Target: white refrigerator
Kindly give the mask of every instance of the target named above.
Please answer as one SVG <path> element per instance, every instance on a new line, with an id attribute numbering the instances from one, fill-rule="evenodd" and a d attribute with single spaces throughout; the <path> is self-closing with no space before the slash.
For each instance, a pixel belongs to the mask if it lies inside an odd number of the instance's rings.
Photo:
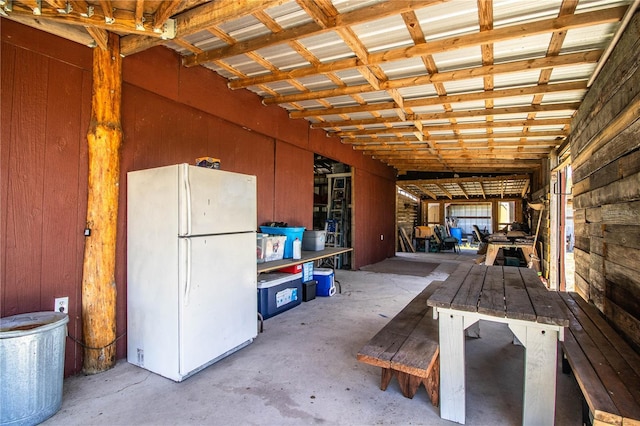
<path id="1" fill-rule="evenodd" d="M 181 164 L 127 173 L 127 358 L 129 362 L 176 381 L 180 381 L 252 342 L 257 334 L 256 234 L 257 212 L 255 176 Z"/>

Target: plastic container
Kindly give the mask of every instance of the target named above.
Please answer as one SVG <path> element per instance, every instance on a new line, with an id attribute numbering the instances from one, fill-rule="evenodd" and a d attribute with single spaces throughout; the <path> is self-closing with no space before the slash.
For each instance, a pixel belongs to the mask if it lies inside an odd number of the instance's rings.
<path id="1" fill-rule="evenodd" d="M 302 265 L 302 282 L 304 283 L 313 280 L 314 262 L 307 262 L 303 264 Z"/>
<path id="2" fill-rule="evenodd" d="M 65 346 L 67 331 L 68 315 L 54 311 L 22 314 L 0 319 L 0 425 L 38 424 L 55 414 L 61 408 L 63 386 Z"/>
<path id="3" fill-rule="evenodd" d="M 287 237 L 287 239 L 285 243 L 284 258 L 293 258 L 293 241 L 297 238 L 302 241 L 305 227 L 278 227 L 260 226 L 261 232 L 266 233 L 272 235 L 283 235 Z"/>
<path id="4" fill-rule="evenodd" d="M 317 282 L 313 280 L 307 282 L 303 282 L 302 287 L 303 285 L 303 302 L 307 302 L 316 298 L 316 294 Z"/>
<path id="5" fill-rule="evenodd" d="M 301 264 L 297 264 L 295 265 L 294 265 L 283 268 L 278 269 L 279 272 L 281 272 L 293 274 L 302 273 L 303 269 L 303 265 Z"/>
<path id="6" fill-rule="evenodd" d="M 265 262 L 266 250 L 266 245 L 268 234 L 257 233 L 256 235 L 257 241 L 257 250 L 256 248 L 257 263 L 263 263 Z"/>
<path id="7" fill-rule="evenodd" d="M 450 232 L 451 236 L 457 239 L 459 244 L 462 243 L 462 228 L 450 228 Z"/>
<path id="8" fill-rule="evenodd" d="M 302 242 L 300 239 L 296 238 L 295 239 L 292 244 L 293 254 L 293 259 L 297 260 L 302 258 Z"/>
<path id="9" fill-rule="evenodd" d="M 269 273 L 260 275 L 257 285 L 258 289 L 258 311 L 264 319 L 267 319 L 299 305 L 302 300 L 302 274 L 274 273 Z"/>
<path id="10" fill-rule="evenodd" d="M 265 239 L 265 253 L 264 258 L 266 262 L 272 261 L 279 260 L 283 259 L 284 255 L 287 237 L 283 236 L 266 236 Z"/>
<path id="11" fill-rule="evenodd" d="M 317 251 L 324 250 L 325 246 L 326 238 L 326 231 L 322 230 L 320 231 L 304 231 L 303 235 L 302 244 L 302 249 L 309 251 Z"/>
<path id="12" fill-rule="evenodd" d="M 334 295 L 336 291 L 335 283 L 334 278 L 334 273 L 332 269 L 328 268 L 315 268 L 313 274 L 313 278 L 317 283 L 316 291 L 316 295 L 322 297 L 329 297 Z"/>

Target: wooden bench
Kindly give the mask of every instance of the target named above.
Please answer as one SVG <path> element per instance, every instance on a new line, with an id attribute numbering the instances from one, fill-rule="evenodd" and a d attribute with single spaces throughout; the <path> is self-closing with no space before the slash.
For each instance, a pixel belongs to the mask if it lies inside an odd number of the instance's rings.
<path id="1" fill-rule="evenodd" d="M 427 300 L 442 283 L 441 281 L 433 281 L 372 338 L 357 354 L 357 359 L 362 362 L 382 368 L 380 389 L 386 390 L 392 378 L 397 377 L 402 394 L 407 397 L 412 399 L 422 383 L 425 387 L 433 406 L 438 406 L 439 400 L 439 366 L 438 321 L 433 319 L 432 310 L 427 304 Z"/>
<path id="2" fill-rule="evenodd" d="M 640 356 L 609 324 L 597 308 L 587 302 L 577 293 L 567 293 L 559 292 L 568 308 L 570 324 L 566 331 L 562 344 L 563 358 L 563 372 L 568 373 L 572 371 L 584 397 L 583 412 L 583 423 L 598 425 L 616 425 L 621 426 L 640 425 Z"/>

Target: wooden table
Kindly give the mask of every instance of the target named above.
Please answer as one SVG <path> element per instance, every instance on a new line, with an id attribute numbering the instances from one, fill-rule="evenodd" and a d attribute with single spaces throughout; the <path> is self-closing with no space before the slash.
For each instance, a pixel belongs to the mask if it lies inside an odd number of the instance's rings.
<path id="1" fill-rule="evenodd" d="M 527 264 L 532 266 L 536 271 L 540 272 L 540 263 L 536 253 L 536 250 L 533 244 L 533 239 L 506 239 L 493 239 L 489 238 L 485 261 L 485 265 L 489 266 L 494 264 L 497 255 L 500 249 L 517 249 L 521 250 Z"/>
<path id="2" fill-rule="evenodd" d="M 440 414 L 442 418 L 465 424 L 465 329 L 480 320 L 506 323 L 525 349 L 523 425 L 554 425 L 555 407 L 557 358 L 557 341 L 564 339 L 564 328 L 570 324 L 557 292 L 547 290 L 533 269 L 526 268 L 461 264 L 428 300 L 427 305 L 434 307 L 434 318 L 439 318 L 439 328 L 441 397 Z"/>

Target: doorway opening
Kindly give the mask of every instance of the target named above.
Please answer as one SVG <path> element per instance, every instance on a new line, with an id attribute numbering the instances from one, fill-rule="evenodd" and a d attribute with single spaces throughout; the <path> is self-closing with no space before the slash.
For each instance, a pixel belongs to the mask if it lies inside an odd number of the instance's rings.
<path id="1" fill-rule="evenodd" d="M 352 220 L 352 173 L 349 165 L 315 153 L 314 160 L 314 192 L 313 225 L 314 230 L 326 230 L 325 241 L 326 247 L 353 247 L 352 231 L 353 227 Z M 351 266 L 351 253 L 346 253 L 338 257 L 338 263 L 336 267 L 349 270 Z"/>

